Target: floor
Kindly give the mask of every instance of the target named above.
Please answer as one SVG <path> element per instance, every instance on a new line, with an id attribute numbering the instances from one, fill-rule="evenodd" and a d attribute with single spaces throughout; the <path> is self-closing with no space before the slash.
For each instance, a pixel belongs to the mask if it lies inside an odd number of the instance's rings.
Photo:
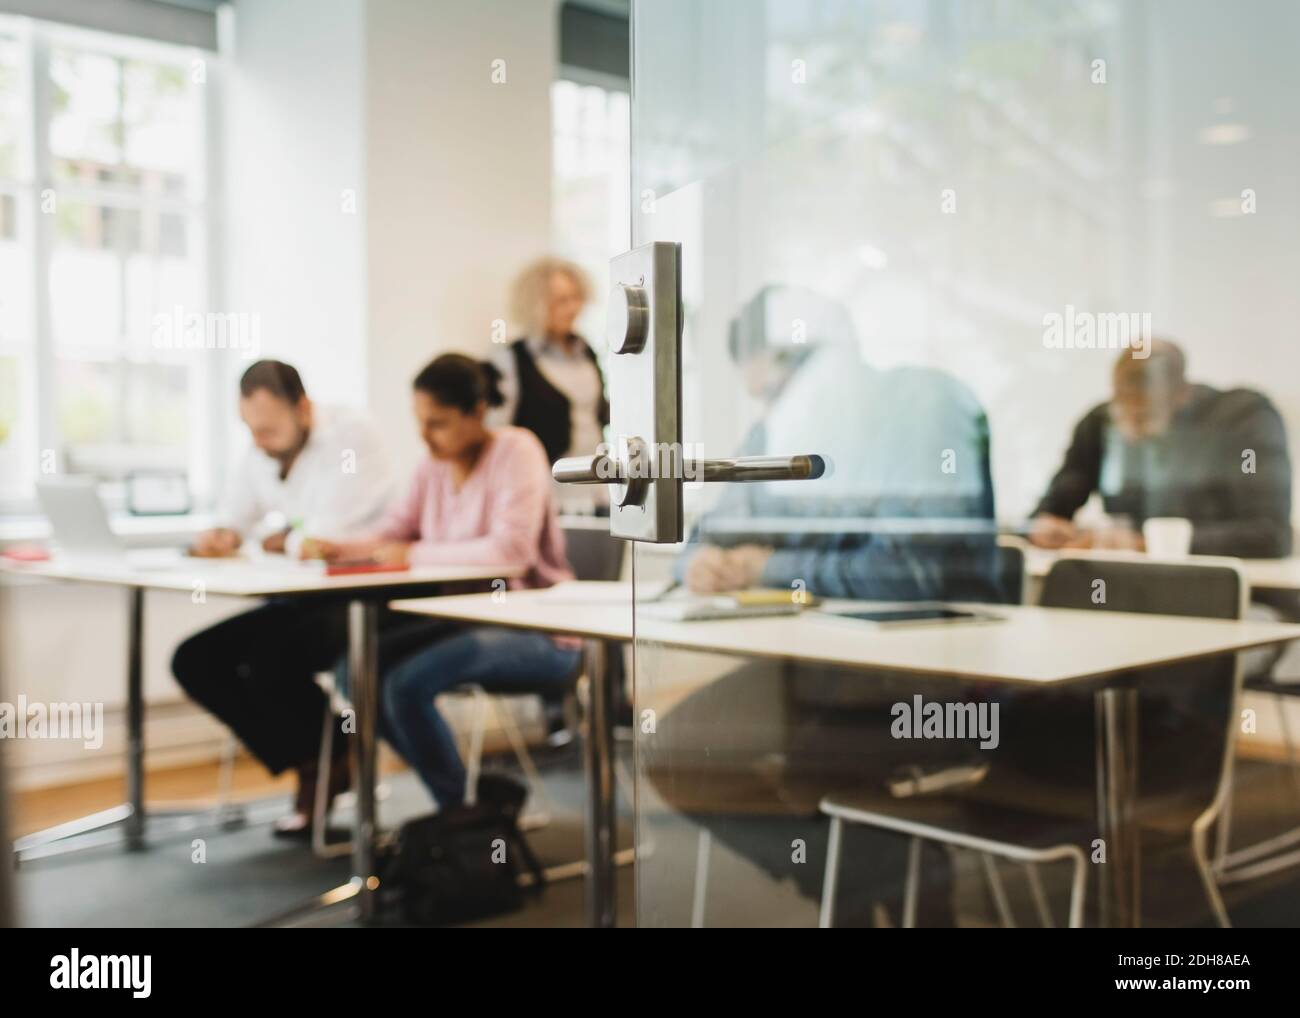
<path id="1" fill-rule="evenodd" d="M 16 880 L 21 922 L 30 927 L 233 927 L 254 925 L 281 914 L 348 879 L 351 871 L 348 857 L 320 861 L 304 846 L 274 838 L 266 821 L 229 829 L 216 825 L 207 814 L 194 829 L 161 833 L 143 851 L 129 853 L 116 846 L 96 847 L 68 855 L 25 862 L 18 867 Z M 545 828 L 528 833 L 529 841 L 545 867 L 583 857 L 583 779 L 579 754 L 571 750 L 543 761 L 548 791 L 555 803 L 555 816 Z M 69 789 L 59 796 L 18 795 L 15 809 L 22 833 L 111 805 L 121 797 L 119 782 Z M 493 926 L 584 926 L 583 880 L 573 879 L 550 885 L 541 897 L 529 898 L 521 911 L 481 924 Z M 410 772 L 390 766 L 379 810 L 384 825 L 391 827 L 431 809 L 426 794 Z M 262 804 L 253 813 L 264 820 L 287 808 L 291 782 L 269 782 L 253 764 L 239 767 L 234 786 L 239 796 Z M 214 769 L 196 768 L 189 772 L 150 775 L 151 798 L 170 801 L 195 800 L 217 788 Z M 619 925 L 633 925 L 631 866 L 618 872 Z M 630 823 L 625 820 L 619 835 L 623 844 L 631 844 Z M 333 926 L 339 918 L 338 910 L 319 919 Z M 390 917 L 389 925 L 403 925 L 399 917 Z"/>
<path id="2" fill-rule="evenodd" d="M 16 875 L 23 924 L 54 927 L 222 927 L 255 925 L 347 880 L 348 859 L 318 860 L 304 846 L 275 840 L 264 822 L 228 830 L 210 824 L 153 838 L 147 850 L 130 854 L 112 846 L 21 864 Z M 816 903 L 714 842 L 705 894 L 698 899 L 706 925 L 810 926 L 816 924 Z M 643 868 L 657 899 L 642 920 L 665 925 L 689 925 L 696 902 L 695 888 L 699 845 L 698 829 L 679 817 L 647 831 L 654 863 Z M 581 859 L 584 788 L 580 755 L 572 748 L 538 760 L 555 807 L 550 824 L 528 835 L 544 866 Z M 1163 845 L 1146 842 L 1146 918 L 1149 925 L 1207 926 L 1211 921 L 1181 840 Z M 1237 830 L 1246 841 L 1300 820 L 1300 805 L 1283 769 L 1255 760 L 1243 763 Z M 1234 923 L 1239 926 L 1292 927 L 1300 924 L 1300 868 L 1225 890 Z M 17 796 L 16 811 L 24 832 L 108 805 L 121 797 L 117 782 L 105 782 L 56 793 Z M 486 926 L 582 926 L 585 922 L 582 880 L 555 883 L 517 912 L 481 923 Z M 968 853 L 956 857 L 958 923 L 968 927 L 997 926 L 996 912 L 976 860 Z M 380 817 L 389 828 L 430 809 L 424 792 L 409 771 L 388 767 Z M 201 798 L 217 787 L 211 767 L 151 776 L 150 795 L 171 800 Z M 288 784 L 269 782 L 256 766 L 240 766 L 234 784 L 239 795 L 257 798 L 272 794 L 270 814 L 287 804 Z M 617 871 L 618 924 L 631 927 L 635 920 L 633 867 Z M 1017 874 L 1007 873 L 1006 882 L 1018 923 L 1036 925 L 1034 909 Z M 620 795 L 620 845 L 631 844 L 630 810 Z M 1061 902 L 1060 885 L 1047 876 L 1049 895 Z"/>

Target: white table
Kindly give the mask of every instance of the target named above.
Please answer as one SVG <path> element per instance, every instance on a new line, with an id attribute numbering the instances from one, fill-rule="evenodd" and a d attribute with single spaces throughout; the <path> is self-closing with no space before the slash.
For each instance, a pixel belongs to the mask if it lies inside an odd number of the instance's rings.
<path id="1" fill-rule="evenodd" d="M 128 849 L 144 847 L 147 822 L 144 788 L 143 695 L 142 640 L 146 590 L 192 592 L 198 588 L 211 595 L 245 598 L 342 596 L 348 603 L 348 644 L 349 694 L 356 713 L 358 774 L 356 827 L 353 838 L 353 877 L 349 884 L 323 895 L 319 904 L 330 905 L 357 897 L 362 920 L 374 918 L 374 890 L 378 885 L 374 867 L 378 612 L 382 603 L 397 595 L 431 592 L 448 584 L 509 579 L 523 574 L 519 567 L 479 566 L 418 567 L 407 571 L 328 576 L 320 563 L 300 563 L 272 556 L 231 559 L 207 559 L 152 554 L 95 560 L 57 560 L 21 564 L 0 560 L 0 571 L 15 576 L 116 586 L 129 594 L 127 692 L 128 750 L 127 801 L 119 807 L 18 840 L 18 852 L 121 823 Z"/>
<path id="2" fill-rule="evenodd" d="M 902 671 L 963 681 L 978 680 L 1038 687 L 1060 687 L 1085 681 L 1102 683 L 1096 699 L 1107 772 L 1101 776 L 1104 802 L 1099 818 L 1111 861 L 1110 906 L 1120 921 L 1136 917 L 1138 847 L 1131 831 L 1135 789 L 1123 777 L 1132 773 L 1128 747 L 1136 745 L 1137 696 L 1123 681 L 1130 672 L 1300 639 L 1300 625 L 1259 621 L 1239 621 L 998 605 L 981 607 L 1001 617 L 1001 622 L 885 629 L 820 618 L 816 614 L 698 622 L 673 622 L 642 615 L 636 620 L 636 639 L 688 650 L 875 671 Z M 396 601 L 395 609 L 451 620 L 578 636 L 588 640 L 588 677 L 592 686 L 587 755 L 588 912 L 592 925 L 613 926 L 613 795 L 609 698 L 600 642 L 633 640 L 630 584 L 575 582 L 539 591 L 513 591 L 501 602 L 485 594 Z"/>

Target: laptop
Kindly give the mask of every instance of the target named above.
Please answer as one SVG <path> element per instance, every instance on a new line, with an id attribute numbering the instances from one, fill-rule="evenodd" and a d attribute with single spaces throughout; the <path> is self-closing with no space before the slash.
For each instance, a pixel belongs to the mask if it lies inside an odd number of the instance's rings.
<path id="1" fill-rule="evenodd" d="M 48 520 L 61 557 L 85 561 L 104 561 L 125 562 L 133 566 L 161 566 L 180 561 L 182 557 L 177 549 L 149 549 L 128 551 L 126 544 L 112 530 L 106 508 L 98 493 L 95 479 L 86 477 L 66 477 L 38 482 L 36 488 L 39 502 Z"/>

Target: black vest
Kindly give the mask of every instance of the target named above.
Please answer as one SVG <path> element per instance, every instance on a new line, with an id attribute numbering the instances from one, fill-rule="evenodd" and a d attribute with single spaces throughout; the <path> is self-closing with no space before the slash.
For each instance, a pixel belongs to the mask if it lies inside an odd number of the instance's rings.
<path id="1" fill-rule="evenodd" d="M 543 444 L 549 460 L 553 463 L 569 450 L 572 438 L 571 403 L 539 370 L 525 339 L 518 339 L 511 344 L 515 362 L 518 385 L 518 400 L 512 424 L 532 430 Z M 599 405 L 599 422 L 602 427 L 609 423 L 609 404 L 603 393 L 604 382 L 597 358 L 585 341 L 578 337 L 571 337 L 571 342 L 576 342 L 590 361 L 600 382 L 602 394 Z M 595 449 L 578 451 L 595 454 Z"/>

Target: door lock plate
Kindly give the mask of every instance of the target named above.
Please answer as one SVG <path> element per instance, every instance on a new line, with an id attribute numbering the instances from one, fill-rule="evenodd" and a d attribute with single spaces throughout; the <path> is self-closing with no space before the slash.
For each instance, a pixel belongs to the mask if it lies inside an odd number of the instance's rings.
<path id="1" fill-rule="evenodd" d="M 609 353 L 606 364 L 611 410 L 609 454 L 645 476 L 626 479 L 611 499 L 610 534 L 624 539 L 654 543 L 676 543 L 683 540 L 680 351 L 682 326 L 680 244 L 653 241 L 611 260 L 611 289 L 607 327 Z M 627 456 L 630 446 L 638 455 Z"/>

